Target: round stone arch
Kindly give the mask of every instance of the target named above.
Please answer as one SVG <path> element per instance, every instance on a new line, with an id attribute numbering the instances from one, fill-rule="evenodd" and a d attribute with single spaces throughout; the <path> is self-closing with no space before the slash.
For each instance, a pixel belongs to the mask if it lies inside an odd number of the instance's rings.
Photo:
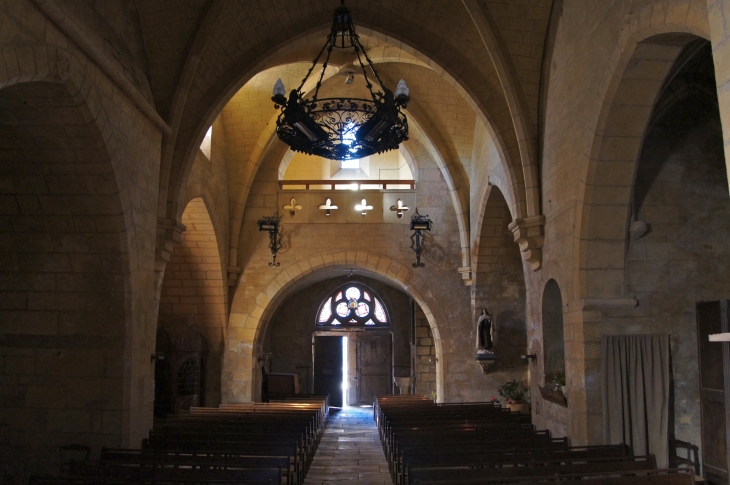
<path id="1" fill-rule="evenodd" d="M 236 293 L 232 307 L 243 311 L 232 310 L 229 319 L 228 339 L 223 366 L 223 402 L 237 402 L 258 399 L 259 377 L 257 362 L 261 355 L 262 343 L 270 321 L 277 309 L 291 293 L 308 284 L 337 275 L 342 275 L 344 271 L 352 270 L 353 274 L 361 274 L 381 281 L 402 290 L 418 304 L 428 320 L 434 339 L 437 356 L 436 376 L 437 384 L 437 395 L 442 398 L 444 388 L 442 358 L 442 344 L 437 324 L 438 317 L 433 312 L 439 306 L 424 280 L 404 265 L 388 257 L 377 253 L 359 250 L 330 250 L 316 253 L 285 267 L 276 268 L 280 271 L 257 295 L 248 295 L 248 303 L 235 300 L 246 298 L 240 291 Z"/>
<path id="2" fill-rule="evenodd" d="M 574 247 L 574 280 L 572 299 L 598 301 L 624 298 L 626 249 L 632 192 L 639 154 L 652 112 L 663 85 L 677 58 L 686 44 L 699 38 L 710 39 L 706 7 L 693 0 L 674 2 L 652 2 L 627 17 L 619 42 L 607 67 L 596 110 L 598 114 L 589 158 L 580 177 L 581 183 L 575 222 L 580 241 Z"/>

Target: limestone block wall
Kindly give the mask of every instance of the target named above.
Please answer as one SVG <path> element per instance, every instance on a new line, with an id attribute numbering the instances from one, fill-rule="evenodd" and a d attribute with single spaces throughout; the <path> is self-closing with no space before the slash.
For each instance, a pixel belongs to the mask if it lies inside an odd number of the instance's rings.
<path id="1" fill-rule="evenodd" d="M 484 378 L 488 396 L 476 392 L 472 400 L 483 400 L 498 395 L 498 386 L 509 380 L 516 379 L 521 381 L 527 379 L 527 362 L 521 359 L 528 347 L 528 337 L 526 325 L 526 298 L 524 272 L 521 253 L 512 233 L 507 226 L 513 221 L 509 208 L 501 192 L 496 186 L 491 186 L 489 193 L 487 203 L 482 215 L 478 244 L 475 248 L 476 253 L 473 257 L 474 274 L 471 290 L 475 316 L 472 330 L 474 353 L 477 347 L 476 322 L 482 309 L 487 309 L 493 317 L 493 323 L 496 327 L 494 349 L 498 359 Z"/>
<path id="2" fill-rule="evenodd" d="M 52 473 L 58 471 L 58 446 L 72 442 L 90 444 L 95 455 L 101 446 L 137 446 L 150 427 L 152 405 L 150 352 L 154 350 L 154 322 L 157 314 L 152 304 L 154 249 L 161 135 L 158 125 L 142 107 L 145 94 L 121 88 L 127 81 L 112 77 L 120 71 L 112 63 L 101 69 L 80 47 L 29 2 L 3 2 L 6 22 L 0 42 L 8 57 L 0 71 L 0 84 L 4 115 L 16 121 L 2 127 L 2 235 L 0 288 L 2 305 L 0 392 L 2 399 L 0 415 L 0 476 L 24 484 L 29 474 Z"/>
<path id="3" fill-rule="evenodd" d="M 163 326 L 166 321 L 184 319 L 197 325 L 207 342 L 209 350 L 206 369 L 206 382 L 205 405 L 214 406 L 220 403 L 220 389 L 221 361 L 226 323 L 226 287 L 222 272 L 216 235 L 204 201 L 199 197 L 189 203 L 183 214 L 182 222 L 186 227 L 179 245 L 175 248 L 166 267 L 160 299 L 159 319 Z"/>
<path id="4" fill-rule="evenodd" d="M 645 236 L 629 242 L 627 275 L 629 291 L 639 299 L 641 305 L 633 312 L 612 312 L 606 316 L 605 333 L 659 333 L 671 335 L 672 368 L 674 385 L 674 414 L 670 428 L 677 438 L 701 446 L 700 425 L 699 380 L 695 302 L 726 298 L 730 291 L 730 284 L 725 276 L 730 269 L 727 240 L 730 233 L 730 202 L 727 189 L 719 115 L 713 102 L 690 97 L 673 107 L 654 123 L 646 138 L 637 170 L 635 191 L 636 219 L 648 223 L 649 230 Z"/>
<path id="5" fill-rule="evenodd" d="M 415 393 L 424 395 L 430 398 L 437 392 L 436 365 L 437 353 L 433 333 L 423 312 L 417 306 L 415 314 L 416 333 L 415 354 L 415 370 L 414 374 L 415 380 Z"/>
<path id="6" fill-rule="evenodd" d="M 728 22 L 730 10 L 730 2 L 726 0 L 707 0 L 707 13 L 710 26 L 713 55 L 716 60 L 715 65 L 715 70 L 721 118 L 723 126 L 726 127 L 730 125 L 730 99 L 728 95 L 727 85 L 730 80 L 730 67 L 726 60 L 730 54 L 730 45 L 726 41 L 730 33 Z M 727 173 L 730 174 L 730 151 L 726 148 L 725 156 Z M 725 127 L 723 138 L 726 146 L 730 146 L 728 142 L 728 131 Z"/>

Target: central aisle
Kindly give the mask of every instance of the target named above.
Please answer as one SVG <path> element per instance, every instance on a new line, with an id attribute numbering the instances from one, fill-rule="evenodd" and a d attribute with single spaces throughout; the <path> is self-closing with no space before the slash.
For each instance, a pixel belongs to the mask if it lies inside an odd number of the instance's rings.
<path id="1" fill-rule="evenodd" d="M 303 485 L 322 485 L 352 483 L 388 485 L 392 483 L 374 419 L 372 407 L 363 408 L 358 407 L 330 408 L 330 418 L 309 471 Z"/>

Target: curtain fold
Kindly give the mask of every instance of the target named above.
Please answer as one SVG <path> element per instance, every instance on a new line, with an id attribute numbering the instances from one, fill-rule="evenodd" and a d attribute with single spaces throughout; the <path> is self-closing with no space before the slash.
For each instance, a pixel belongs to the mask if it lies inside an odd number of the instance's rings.
<path id="1" fill-rule="evenodd" d="M 668 464 L 668 429 L 670 366 L 670 344 L 669 335 L 618 335 L 603 337 L 601 343 L 601 379 L 602 383 L 604 439 L 606 444 L 628 443 L 636 455 L 655 454 L 658 468 L 666 468 Z"/>

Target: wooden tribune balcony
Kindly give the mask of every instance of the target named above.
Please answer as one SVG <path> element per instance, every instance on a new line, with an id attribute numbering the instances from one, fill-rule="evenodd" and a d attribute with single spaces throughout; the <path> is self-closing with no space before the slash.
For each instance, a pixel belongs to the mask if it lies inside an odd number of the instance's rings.
<path id="1" fill-rule="evenodd" d="M 402 186 L 408 186 L 412 191 L 415 187 L 415 180 L 397 180 L 393 179 L 367 180 L 279 180 L 279 190 L 302 190 L 302 185 L 305 190 L 310 190 L 311 186 L 319 187 L 311 190 L 387 190 L 389 185 L 391 189 L 398 190 L 403 190 Z M 323 187 L 330 187 L 328 189 Z M 361 187 L 368 186 L 365 188 Z"/>

